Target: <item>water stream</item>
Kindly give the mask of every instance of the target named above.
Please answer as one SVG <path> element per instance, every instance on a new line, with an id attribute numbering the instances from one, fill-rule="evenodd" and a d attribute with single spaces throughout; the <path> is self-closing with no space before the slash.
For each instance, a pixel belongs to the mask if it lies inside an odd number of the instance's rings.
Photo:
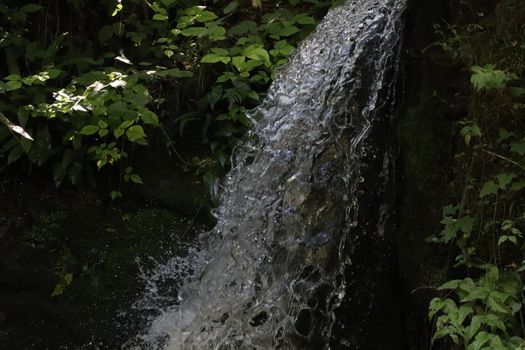
<path id="1" fill-rule="evenodd" d="M 327 349 L 336 319 L 335 310 L 345 296 L 344 270 L 351 262 L 351 235 L 359 220 L 359 201 L 356 193 L 361 183 L 366 182 L 361 170 L 367 153 L 365 143 L 379 114 L 388 112 L 392 98 L 405 0 L 349 0 L 328 13 L 316 30 L 298 49 L 289 62 L 279 73 L 262 104 L 250 115 L 253 125 L 248 141 L 237 150 L 233 168 L 226 179 L 220 205 L 216 212 L 217 226 L 205 236 L 194 275 L 178 292 L 178 301 L 163 309 L 160 315 L 153 319 L 149 328 L 135 340 L 136 345 L 127 348 L 182 350 L 205 349 Z"/>

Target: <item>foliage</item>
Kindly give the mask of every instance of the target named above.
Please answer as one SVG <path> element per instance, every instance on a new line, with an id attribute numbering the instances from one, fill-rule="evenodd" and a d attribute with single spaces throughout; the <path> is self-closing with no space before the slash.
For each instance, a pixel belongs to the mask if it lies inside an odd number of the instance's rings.
<path id="1" fill-rule="evenodd" d="M 109 0 L 99 2 L 95 8 L 89 0 L 74 0 L 61 7 L 53 2 L 44 5 L 26 2 L 7 1 L 0 5 L 2 38 L 0 44 L 6 59 L 0 70 L 6 73 L 0 81 L 0 170 L 22 164 L 52 169 L 55 184 L 60 185 L 65 179 L 75 185 L 84 183 L 95 185 L 102 168 L 115 168 L 119 174 L 117 182 L 143 182 L 132 169 L 133 153 L 137 147 L 146 146 L 161 134 L 167 146 L 176 153 L 174 140 L 180 144 L 190 122 L 200 126 L 203 141 L 209 145 L 215 159 L 194 162 L 206 165 L 216 173 L 228 166 L 229 152 L 249 124 L 245 111 L 258 103 L 275 74 L 276 69 L 285 62 L 298 42 L 314 27 L 316 20 L 332 2 L 326 1 L 279 1 L 270 3 L 243 1 L 158 1 L 132 0 L 125 2 Z M 115 198 L 121 195 L 118 187 L 111 195 Z M 163 133 L 155 132 L 160 127 Z"/>
<path id="2" fill-rule="evenodd" d="M 450 34 L 440 46 L 453 53 L 452 57 L 470 68 L 470 81 L 471 85 L 469 115 L 458 123 L 463 145 L 459 144 L 453 167 L 454 180 L 451 185 L 456 203 L 443 207 L 442 232 L 429 237 L 429 241 L 448 246 L 456 252 L 452 274 L 460 278 L 447 281 L 437 289 L 442 293 L 430 302 L 429 315 L 434 321 L 436 329 L 432 341 L 444 340 L 456 344 L 454 348 L 471 350 L 506 349 L 512 350 L 525 349 L 524 297 L 525 241 L 523 234 L 525 227 L 525 204 L 522 199 L 525 186 L 525 162 L 524 127 L 522 115 L 525 91 L 521 77 L 525 68 L 519 50 L 513 49 L 525 41 L 520 32 L 514 32 L 513 21 L 519 21 L 520 15 L 525 18 L 525 6 L 509 1 L 508 6 L 517 6 L 512 18 L 508 18 L 508 32 L 490 31 L 495 36 L 489 39 L 486 32 L 477 34 L 471 30 L 480 27 L 476 24 L 467 25 L 463 31 L 451 26 Z M 486 48 L 486 40 L 506 52 L 501 56 Z M 512 39 L 510 48 L 502 36 Z M 494 16 L 498 18 L 504 10 L 503 6 Z M 484 35 L 485 45 L 480 44 L 480 35 Z M 497 62 L 497 64 L 477 64 L 481 62 Z"/>

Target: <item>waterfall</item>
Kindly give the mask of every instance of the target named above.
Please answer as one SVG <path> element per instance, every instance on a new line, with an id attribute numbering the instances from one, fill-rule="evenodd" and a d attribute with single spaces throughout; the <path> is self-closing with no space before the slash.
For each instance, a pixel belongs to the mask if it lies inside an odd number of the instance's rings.
<path id="1" fill-rule="evenodd" d="M 179 290 L 179 302 L 163 311 L 140 338 L 147 346 L 135 348 L 181 349 L 327 349 L 336 317 L 335 310 L 345 296 L 344 270 L 351 262 L 351 234 L 359 221 L 357 192 L 361 183 L 366 182 L 361 170 L 368 150 L 365 143 L 376 120 L 390 111 L 405 0 L 349 0 L 330 11 L 312 35 L 302 43 L 289 62 L 279 73 L 262 104 L 250 114 L 253 126 L 247 142 L 236 151 L 234 166 L 225 180 L 225 186 L 216 215 L 218 221 L 216 227 L 204 236 L 199 268 L 191 280 Z"/>

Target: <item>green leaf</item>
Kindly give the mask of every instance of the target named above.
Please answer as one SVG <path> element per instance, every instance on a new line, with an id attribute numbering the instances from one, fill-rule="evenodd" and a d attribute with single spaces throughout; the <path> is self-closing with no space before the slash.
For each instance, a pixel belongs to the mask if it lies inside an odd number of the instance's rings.
<path id="1" fill-rule="evenodd" d="M 177 0 L 161 0 L 162 4 L 166 7 L 168 8 L 175 3 L 176 3 Z"/>
<path id="2" fill-rule="evenodd" d="M 300 14 L 296 16 L 294 18 L 296 22 L 303 25 L 307 25 L 310 24 L 315 25 L 316 23 L 315 19 L 313 17 L 306 14 Z"/>
<path id="3" fill-rule="evenodd" d="M 96 133 L 100 129 L 99 126 L 93 125 L 86 125 L 88 126 L 84 126 L 80 131 L 80 134 L 85 135 L 92 135 Z"/>
<path id="4" fill-rule="evenodd" d="M 113 26 L 107 25 L 105 25 L 101 27 L 98 32 L 98 35 L 100 42 L 104 43 L 110 39 L 113 36 L 114 32 Z"/>
<path id="5" fill-rule="evenodd" d="M 290 36 L 296 33 L 300 32 L 300 29 L 295 26 L 284 26 L 278 33 L 279 36 L 284 36 L 282 37 Z"/>
<path id="6" fill-rule="evenodd" d="M 136 174 L 131 174 L 130 176 L 130 180 L 135 183 L 139 184 L 143 184 L 143 182 L 140 176 Z"/>
<path id="7" fill-rule="evenodd" d="M 25 13 L 31 13 L 35 12 L 40 11 L 43 7 L 37 4 L 28 4 L 21 7 L 20 10 L 21 11 Z"/>
<path id="8" fill-rule="evenodd" d="M 520 141 L 521 142 L 513 143 L 511 147 L 511 151 L 520 155 L 521 156 L 525 155 L 525 138 Z"/>
<path id="9" fill-rule="evenodd" d="M 122 193 L 119 191 L 111 191 L 110 194 L 111 199 L 114 200 L 118 199 L 118 198 L 122 197 Z"/>
<path id="10" fill-rule="evenodd" d="M 229 63 L 231 60 L 231 58 L 226 56 L 223 56 L 211 53 L 212 54 L 208 54 L 202 57 L 201 62 L 204 63 L 216 63 L 221 62 L 225 64 Z"/>
<path id="11" fill-rule="evenodd" d="M 181 34 L 184 36 L 193 36 L 202 37 L 208 34 L 208 29 L 204 27 L 192 27 L 181 30 Z"/>
<path id="12" fill-rule="evenodd" d="M 493 311 L 505 314 L 510 314 L 510 310 L 503 304 L 491 295 L 489 295 L 488 300 L 488 304 L 489 306 Z"/>
<path id="13" fill-rule="evenodd" d="M 4 80 L 11 81 L 16 81 L 21 80 L 21 76 L 17 74 L 11 74 L 4 78 Z"/>
<path id="14" fill-rule="evenodd" d="M 245 56 L 254 60 L 256 60 L 264 62 L 267 67 L 271 66 L 271 63 L 268 51 L 262 47 L 261 47 L 257 45 L 249 45 L 244 51 Z"/>
<path id="15" fill-rule="evenodd" d="M 22 87 L 22 82 L 17 80 L 12 80 L 5 83 L 6 89 L 6 91 L 13 91 L 18 89 Z"/>
<path id="16" fill-rule="evenodd" d="M 239 72 L 242 72 L 245 68 L 246 64 L 245 61 L 246 57 L 244 56 L 236 56 L 232 58 L 232 62 Z"/>
<path id="17" fill-rule="evenodd" d="M 467 296 L 461 299 L 461 302 L 469 302 L 475 300 L 483 300 L 488 296 L 489 292 L 486 287 L 478 287 L 474 289 L 467 295 Z"/>
<path id="18" fill-rule="evenodd" d="M 123 129 L 125 129 L 132 125 L 135 122 L 132 120 L 126 120 L 122 122 L 118 128 Z"/>
<path id="19" fill-rule="evenodd" d="M 152 18 L 153 20 L 158 21 L 164 21 L 168 20 L 169 17 L 165 15 L 157 13 L 158 14 L 155 14 Z"/>
<path id="20" fill-rule="evenodd" d="M 117 139 L 121 137 L 125 132 L 125 130 L 119 127 L 120 128 L 118 128 L 114 130 L 114 135 L 116 139 L 117 137 Z"/>
<path id="21" fill-rule="evenodd" d="M 438 288 L 438 290 L 453 290 L 457 289 L 462 282 L 462 280 L 452 280 L 445 283 Z"/>
<path id="22" fill-rule="evenodd" d="M 502 173 L 496 176 L 496 177 L 498 181 L 500 189 L 505 190 L 507 186 L 511 183 L 514 178 L 516 178 L 516 174 L 512 173 Z"/>
<path id="23" fill-rule="evenodd" d="M 212 12 L 210 11 L 202 11 L 195 15 L 195 18 L 197 21 L 202 23 L 211 21 L 219 17 Z"/>
<path id="24" fill-rule="evenodd" d="M 19 159 L 24 153 L 24 151 L 21 145 L 19 144 L 10 150 L 7 161 L 7 164 L 11 164 L 12 163 Z"/>
<path id="25" fill-rule="evenodd" d="M 484 198 L 485 197 L 492 194 L 497 194 L 499 188 L 494 181 L 487 181 L 483 186 L 479 194 L 480 198 Z"/>
<path id="26" fill-rule="evenodd" d="M 126 132 L 126 135 L 129 140 L 133 142 L 146 137 L 146 136 L 142 127 L 143 126 L 137 125 L 133 125 L 135 126 L 131 126 Z"/>
<path id="27" fill-rule="evenodd" d="M 154 113 L 148 110 L 148 111 L 143 112 L 140 116 L 140 117 L 145 124 L 149 124 L 151 125 L 158 126 L 159 125 L 159 121 L 158 116 Z"/>
<path id="28" fill-rule="evenodd" d="M 229 1 L 228 5 L 223 8 L 223 12 L 224 14 L 228 14 L 234 12 L 239 6 L 239 1 L 237 0 L 235 0 L 230 2 Z"/>
<path id="29" fill-rule="evenodd" d="M 505 87 L 507 82 L 516 79 L 516 75 L 500 70 L 495 69 L 494 65 L 489 64 L 482 67 L 480 66 L 473 66 L 471 69 L 473 73 L 471 77 L 471 82 L 474 87 L 477 91 L 486 90 L 497 89 L 501 89 Z"/>
<path id="30" fill-rule="evenodd" d="M 228 56 L 229 54 L 228 50 L 221 48 L 211 48 L 210 51 L 220 56 Z"/>

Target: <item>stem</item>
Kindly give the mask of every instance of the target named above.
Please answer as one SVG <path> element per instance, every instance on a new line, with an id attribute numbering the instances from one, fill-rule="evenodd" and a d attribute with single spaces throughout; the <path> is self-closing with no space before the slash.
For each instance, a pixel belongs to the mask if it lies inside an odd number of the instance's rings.
<path id="1" fill-rule="evenodd" d="M 522 169 L 523 170 L 525 170 L 525 167 L 515 161 L 512 160 L 496 153 L 483 149 L 485 150 L 482 151 L 493 156 L 497 157 L 506 161 Z"/>

